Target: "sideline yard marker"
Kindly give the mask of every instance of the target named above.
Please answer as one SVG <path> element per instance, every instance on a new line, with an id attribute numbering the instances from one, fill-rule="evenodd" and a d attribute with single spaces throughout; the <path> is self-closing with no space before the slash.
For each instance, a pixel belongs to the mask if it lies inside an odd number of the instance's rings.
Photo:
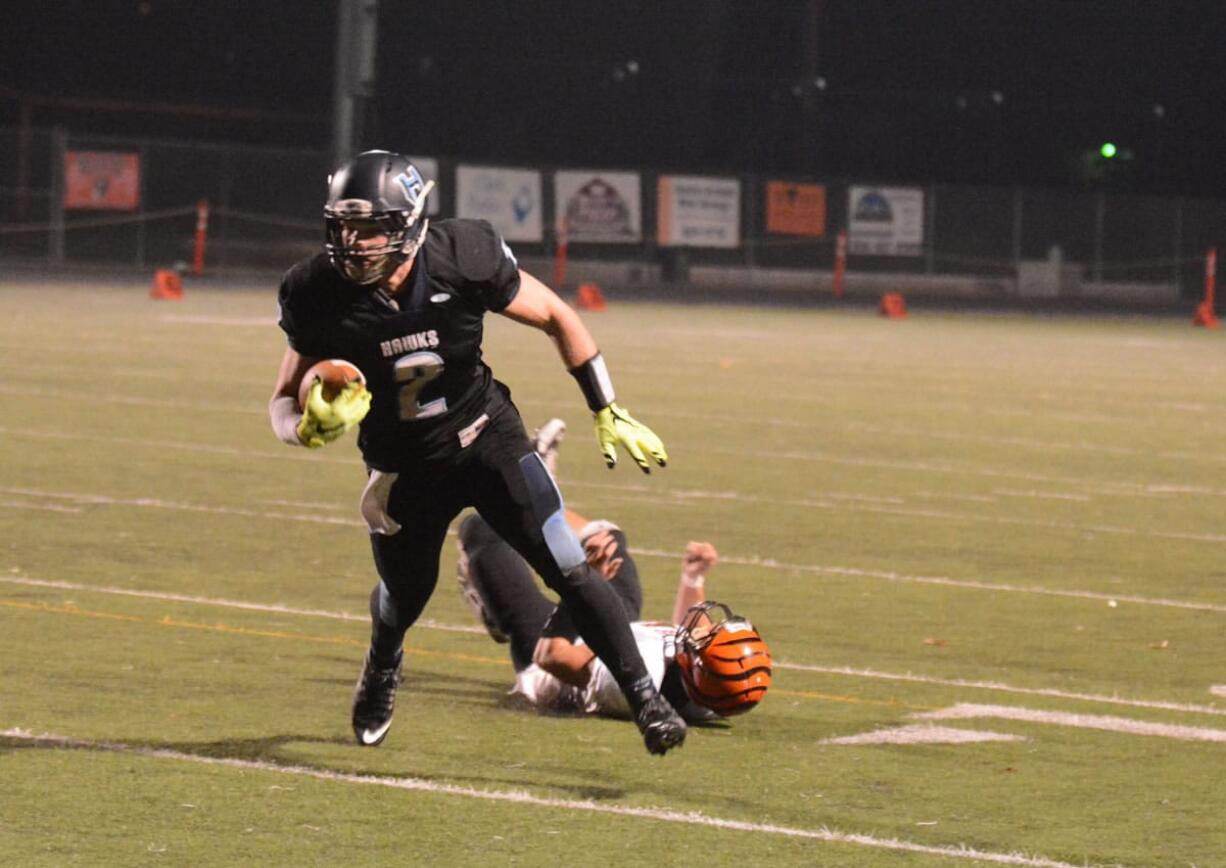
<path id="1" fill-rule="evenodd" d="M 1186 741 L 1200 741 L 1226 743 L 1226 730 L 1142 721 L 1113 716 L 1081 714 L 1033 709 L 1011 706 L 967 704 L 958 704 L 948 708 L 930 712 L 923 712 L 910 715 L 915 720 L 959 720 L 981 718 L 998 719 L 1047 724 L 1128 734 L 1163 737 Z"/>
<path id="2" fill-rule="evenodd" d="M 889 744 L 901 745 L 916 744 L 963 744 L 987 742 L 1014 742 L 1027 740 L 1021 736 L 985 731 L 968 730 L 924 724 L 918 724 L 898 727 L 891 727 L 854 735 L 824 739 L 819 744 L 840 745 L 866 745 Z"/>

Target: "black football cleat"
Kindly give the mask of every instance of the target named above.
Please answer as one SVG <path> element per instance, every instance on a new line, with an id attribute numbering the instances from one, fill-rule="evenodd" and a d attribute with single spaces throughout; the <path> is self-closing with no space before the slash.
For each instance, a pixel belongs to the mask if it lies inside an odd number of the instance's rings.
<path id="1" fill-rule="evenodd" d="M 676 707 L 679 714 L 689 726 L 707 727 L 724 725 L 726 720 L 714 711 L 691 701 L 687 701 Z"/>
<path id="2" fill-rule="evenodd" d="M 398 656 L 396 665 L 390 668 L 378 668 L 369 652 L 365 659 L 362 671 L 355 688 L 352 709 L 352 724 L 358 743 L 364 746 L 377 746 L 385 739 L 392 722 L 396 691 L 401 679 L 401 667 L 402 653 Z"/>
<path id="3" fill-rule="evenodd" d="M 650 753 L 661 756 L 671 749 L 679 746 L 684 742 L 687 731 L 686 723 L 661 694 L 657 693 L 641 707 L 636 715 L 636 723 L 643 736 L 645 745 Z"/>

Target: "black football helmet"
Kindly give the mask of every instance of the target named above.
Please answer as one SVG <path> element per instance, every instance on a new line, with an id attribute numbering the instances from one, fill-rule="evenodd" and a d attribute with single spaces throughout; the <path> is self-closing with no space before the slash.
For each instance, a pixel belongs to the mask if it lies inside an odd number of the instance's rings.
<path id="1" fill-rule="evenodd" d="M 425 182 L 419 172 L 405 156 L 381 150 L 372 150 L 360 154 L 341 166 L 330 176 L 328 197 L 325 206 L 326 248 L 333 266 L 346 278 L 362 285 L 373 284 L 389 275 L 405 261 L 415 254 L 425 237 L 428 221 L 421 218 L 433 181 Z M 356 244 L 358 233 L 385 235 L 388 240 L 386 244 L 374 247 Z"/>

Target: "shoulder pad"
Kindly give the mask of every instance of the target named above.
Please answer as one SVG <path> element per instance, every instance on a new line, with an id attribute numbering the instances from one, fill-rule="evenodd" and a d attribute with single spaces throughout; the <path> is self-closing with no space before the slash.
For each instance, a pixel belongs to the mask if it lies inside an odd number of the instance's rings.
<path id="1" fill-rule="evenodd" d="M 302 259 L 289 268 L 282 277 L 282 295 L 284 296 L 297 290 L 299 294 L 310 291 L 311 287 L 330 279 L 334 271 L 326 253 L 319 253 Z"/>
<path id="2" fill-rule="evenodd" d="M 426 241 L 431 271 L 440 274 L 449 273 L 466 281 L 485 282 L 494 277 L 506 255 L 501 238 L 488 221 L 472 219 L 449 219 L 430 223 Z"/>

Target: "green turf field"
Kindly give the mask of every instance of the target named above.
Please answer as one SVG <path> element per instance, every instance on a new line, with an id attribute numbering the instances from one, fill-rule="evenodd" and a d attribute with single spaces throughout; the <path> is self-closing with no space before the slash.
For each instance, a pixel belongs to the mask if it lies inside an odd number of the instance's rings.
<path id="1" fill-rule="evenodd" d="M 284 341 L 275 322 L 275 287 L 222 290 L 190 286 L 183 302 L 150 302 L 146 287 L 28 284 L 3 279 L 0 293 L 0 866 L 676 865 L 945 866 L 960 864 L 1226 866 L 1226 337 L 1179 322 L 923 314 L 888 322 L 865 313 L 619 304 L 589 317 L 625 405 L 666 440 L 669 468 L 645 477 L 628 462 L 611 473 L 601 462 L 579 393 L 545 337 L 490 316 L 486 355 L 531 424 L 559 414 L 569 422 L 560 479 L 569 506 L 623 525 L 640 560 L 647 615 L 667 618 L 685 541 L 708 538 L 724 555 L 707 591 L 753 619 L 775 652 L 775 681 L 762 706 L 723 729 L 693 731 L 683 750 L 655 759 L 627 721 L 546 717 L 511 707 L 506 652 L 476 629 L 454 586 L 455 551 L 445 551 L 440 586 L 410 642 L 395 726 L 380 749 L 352 745 L 348 706 L 367 636 L 365 607 L 374 572 L 356 506 L 364 475 L 351 437 L 319 452 L 287 448 L 272 437 L 264 410 Z"/>

